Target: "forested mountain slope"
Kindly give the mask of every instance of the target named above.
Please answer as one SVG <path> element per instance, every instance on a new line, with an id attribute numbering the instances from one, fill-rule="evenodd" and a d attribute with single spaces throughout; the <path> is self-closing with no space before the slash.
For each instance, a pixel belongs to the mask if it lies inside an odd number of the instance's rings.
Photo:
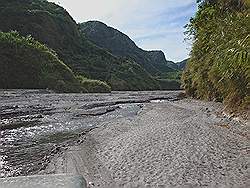
<path id="1" fill-rule="evenodd" d="M 159 84 L 139 65 L 133 61 L 122 58 L 117 58 L 110 53 L 96 46 L 86 39 L 79 31 L 76 23 L 65 9 L 53 3 L 48 2 L 45 0 L 0 0 L 0 30 L 4 32 L 8 32 L 12 30 L 17 30 L 22 36 L 30 35 L 40 42 L 45 44 L 56 52 L 61 60 L 72 69 L 75 74 L 80 74 L 89 78 L 103 80 L 110 84 L 113 90 L 146 90 L 159 89 Z"/>
<path id="2" fill-rule="evenodd" d="M 81 32 L 85 35 L 85 37 L 94 43 L 98 46 L 107 50 L 111 53 L 119 57 L 125 57 L 133 60 L 144 68 L 148 72 L 153 76 L 160 75 L 167 72 L 176 71 L 168 65 L 170 61 L 167 61 L 163 52 L 161 51 L 146 51 L 140 48 L 125 34 L 116 29 L 112 28 L 101 22 L 97 21 L 90 21 L 79 24 Z"/>
<path id="3" fill-rule="evenodd" d="M 30 37 L 21 37 L 17 32 L 6 33 L 0 32 L 0 88 L 9 89 L 44 89 L 48 88 L 56 91 L 63 92 L 87 92 L 87 91 L 76 78 L 73 73 L 66 65 L 61 62 L 53 51 Z"/>

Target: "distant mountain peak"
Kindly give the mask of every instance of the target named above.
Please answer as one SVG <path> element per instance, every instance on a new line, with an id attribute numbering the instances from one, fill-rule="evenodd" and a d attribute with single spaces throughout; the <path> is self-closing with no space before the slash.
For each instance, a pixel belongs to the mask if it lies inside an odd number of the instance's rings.
<path id="1" fill-rule="evenodd" d="M 132 40 L 125 34 L 116 29 L 109 26 L 99 21 L 89 21 L 80 24 L 80 29 L 89 40 L 94 43 L 98 46 L 107 50 L 113 54 L 118 57 L 124 57 L 132 59 L 137 63 L 141 65 L 146 71 L 153 75 L 159 75 L 168 72 L 175 71 L 169 67 L 169 61 L 167 61 L 163 52 L 159 50 L 155 50 L 147 51 L 142 49 L 137 46 L 133 40 Z"/>

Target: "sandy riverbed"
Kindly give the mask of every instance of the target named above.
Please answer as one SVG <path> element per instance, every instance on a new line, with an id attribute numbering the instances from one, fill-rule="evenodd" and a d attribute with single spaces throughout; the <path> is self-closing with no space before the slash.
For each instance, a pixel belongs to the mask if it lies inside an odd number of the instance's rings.
<path id="1" fill-rule="evenodd" d="M 96 128 L 80 138 L 81 144 L 70 148 L 62 154 L 56 156 L 49 165 L 46 170 L 40 173 L 70 173 L 81 174 L 91 183 L 92 187 L 250 187 L 249 176 L 249 143 L 248 132 L 249 124 L 228 119 L 221 114 L 222 107 L 220 103 L 204 102 L 187 99 L 177 101 L 154 101 L 142 104 L 141 108 L 135 116 L 122 116 L 103 123 Z"/>

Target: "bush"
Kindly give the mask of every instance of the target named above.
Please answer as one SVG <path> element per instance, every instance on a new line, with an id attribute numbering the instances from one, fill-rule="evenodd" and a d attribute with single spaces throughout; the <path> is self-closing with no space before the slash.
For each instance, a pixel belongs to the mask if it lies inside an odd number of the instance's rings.
<path id="1" fill-rule="evenodd" d="M 83 87 L 87 91 L 91 93 L 106 93 L 111 92 L 111 87 L 106 83 L 102 81 L 98 80 L 94 80 L 88 79 L 82 76 L 77 76 L 77 78 L 80 82 L 82 88 Z"/>

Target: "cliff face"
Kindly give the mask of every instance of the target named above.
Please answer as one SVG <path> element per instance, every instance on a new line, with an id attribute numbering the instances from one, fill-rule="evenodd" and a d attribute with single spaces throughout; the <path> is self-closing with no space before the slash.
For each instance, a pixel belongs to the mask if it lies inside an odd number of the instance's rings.
<path id="1" fill-rule="evenodd" d="M 82 35 L 79 31 L 76 23 L 65 9 L 53 3 L 48 2 L 45 0 L 0 0 L 0 30 L 6 32 L 13 30 L 18 31 L 22 36 L 32 35 L 35 39 L 56 51 L 60 59 L 72 69 L 75 73 L 84 75 L 90 78 L 106 81 L 112 86 L 112 89 L 127 90 L 143 90 L 158 89 L 159 87 L 154 79 L 138 65 L 133 61 L 115 57 L 111 54 L 95 45 Z M 135 86 L 134 79 L 132 82 L 132 78 L 137 78 Z"/>
<path id="2" fill-rule="evenodd" d="M 110 27 L 103 23 L 98 21 L 91 21 L 80 24 L 80 28 L 81 32 L 85 35 L 85 37 L 94 43 L 98 46 L 107 50 L 113 54 L 119 57 L 124 57 L 132 59 L 137 63 L 141 65 L 147 71 L 154 76 L 159 75 L 163 73 L 174 71 L 173 69 L 168 66 L 168 62 L 165 57 L 163 51 L 146 51 L 138 47 L 128 36 L 114 28 Z"/>

